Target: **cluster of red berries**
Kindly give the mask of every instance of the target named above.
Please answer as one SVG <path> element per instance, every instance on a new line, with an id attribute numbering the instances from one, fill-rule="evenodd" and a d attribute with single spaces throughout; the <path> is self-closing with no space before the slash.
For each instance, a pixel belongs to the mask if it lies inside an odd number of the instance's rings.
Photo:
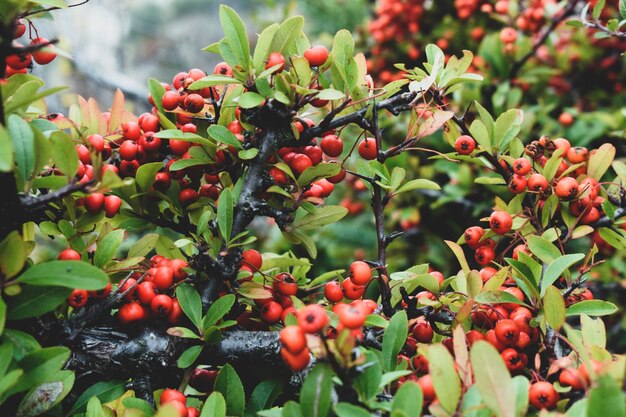
<path id="1" fill-rule="evenodd" d="M 356 300 L 361 298 L 364 294 L 367 286 L 371 280 L 372 276 L 371 270 L 369 265 L 362 261 L 355 261 L 350 266 L 349 273 L 349 277 L 345 278 L 341 283 L 334 281 L 329 282 L 325 285 L 324 294 L 327 300 L 332 303 L 337 303 L 343 300 L 344 297 L 350 300 Z"/>
<path id="2" fill-rule="evenodd" d="M 35 37 L 30 40 L 29 46 L 44 45 L 39 49 L 29 52 L 18 52 L 11 55 L 7 56 L 6 60 L 5 77 L 7 78 L 15 74 L 26 74 L 31 67 L 32 69 L 33 61 L 40 65 L 46 65 L 53 61 L 57 55 L 53 44 L 50 44 L 48 39 L 41 37 Z M 26 25 L 21 18 L 16 22 L 15 31 L 13 38 L 16 39 L 22 37 L 26 32 Z M 17 49 L 23 48 L 23 45 L 16 41 L 11 45 Z"/>
<path id="3" fill-rule="evenodd" d="M 489 265 L 495 258 L 495 250 L 497 243 L 493 238 L 483 238 L 485 234 L 485 230 L 479 226 L 471 226 L 464 233 L 464 238 L 465 242 L 471 249 L 475 250 L 474 256 L 477 263 L 483 266 Z M 490 227 L 493 232 L 499 235 L 505 235 L 512 229 L 513 221 L 512 216 L 508 213 L 504 211 L 493 211 L 489 219 Z M 523 248 L 516 247 L 513 254 L 513 258 L 517 259 L 517 252 Z"/>
<path id="4" fill-rule="evenodd" d="M 594 178 L 587 176 L 588 161 L 591 154 L 587 148 L 581 146 L 573 147 L 565 137 L 552 140 L 543 137 L 527 146 L 526 153 L 536 163 L 543 167 L 548 162 L 548 152 L 553 152 L 558 149 L 562 149 L 561 155 L 564 156 L 556 172 L 552 190 L 563 202 L 569 202 L 569 212 L 579 218 L 579 223 L 590 224 L 596 221 L 603 215 L 602 206 L 604 199 L 599 193 L 600 185 Z M 543 175 L 531 172 L 530 164 L 520 157 L 514 163 L 512 168 L 514 173 L 508 188 L 513 192 L 521 192 L 526 189 L 540 193 L 541 200 L 545 200 L 545 193 L 549 186 Z M 522 176 L 530 173 L 527 179 Z"/>
<path id="5" fill-rule="evenodd" d="M 187 273 L 184 269 L 189 265 L 182 259 L 169 259 L 159 255 L 154 255 L 150 261 L 150 267 L 146 272 L 138 271 L 121 281 L 115 292 L 124 294 L 123 303 L 118 310 L 118 318 L 122 324 L 129 324 L 143 321 L 149 318 L 159 318 L 167 320 L 170 324 L 176 324 L 182 316 L 182 310 L 177 299 L 172 296 L 176 285 L 187 277 Z M 112 287 L 110 283 L 104 289 L 96 291 L 88 291 L 81 289 L 74 289 L 68 298 L 67 303 L 75 309 L 84 307 L 90 299 L 97 300 L 103 300 L 111 293 Z M 81 256 L 78 252 L 72 249 L 64 249 L 57 257 L 61 260 L 80 260 Z"/>
<path id="6" fill-rule="evenodd" d="M 175 412 L 178 417 L 197 417 L 200 415 L 200 411 L 197 408 L 186 405 L 187 399 L 185 395 L 181 392 L 175 389 L 166 388 L 168 389 L 163 390 L 160 397 L 159 402 L 161 406 L 167 405 L 174 408 Z"/>
<path id="7" fill-rule="evenodd" d="M 122 324 L 129 324 L 144 321 L 149 318 L 158 318 L 166 320 L 171 324 L 177 324 L 182 316 L 182 310 L 177 299 L 173 296 L 175 285 L 187 278 L 187 273 L 184 269 L 189 265 L 182 259 L 169 259 L 159 255 L 155 255 L 150 260 L 150 267 L 145 273 L 138 271 L 132 274 L 129 278 L 122 281 L 116 290 L 121 293 L 126 293 L 123 300 L 123 304 L 118 310 L 118 318 Z"/>
<path id="8" fill-rule="evenodd" d="M 294 371 L 300 371 L 306 368 L 310 360 L 310 351 L 307 345 L 306 334 L 317 334 L 324 330 L 328 323 L 329 319 L 326 310 L 321 305 L 315 304 L 303 307 L 296 315 L 299 324 L 291 326 L 287 326 L 280 331 L 279 337 L 282 347 L 280 352 L 281 356 L 287 365 Z"/>

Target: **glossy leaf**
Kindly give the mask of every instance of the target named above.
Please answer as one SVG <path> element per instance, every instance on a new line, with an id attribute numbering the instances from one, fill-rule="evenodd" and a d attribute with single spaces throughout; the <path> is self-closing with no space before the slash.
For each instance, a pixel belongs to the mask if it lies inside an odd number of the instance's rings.
<path id="1" fill-rule="evenodd" d="M 201 329 L 202 321 L 202 304 L 200 296 L 194 287 L 188 284 L 180 284 L 176 290 L 176 296 L 179 302 L 181 308 L 185 314 L 198 329 Z"/>
<path id="2" fill-rule="evenodd" d="M 511 377 L 498 351 L 486 341 L 478 341 L 474 343 L 470 352 L 470 358 L 475 377 L 475 383 L 484 401 L 495 414 L 499 417 L 516 417 L 515 409 L 511 406 L 515 403 L 516 398 Z"/>
<path id="3" fill-rule="evenodd" d="M 108 277 L 103 271 L 85 262 L 79 261 L 66 261 L 56 260 L 35 265 L 29 268 L 17 278 L 16 282 L 36 286 L 59 286 L 73 289 L 80 288 L 90 290 L 96 290 L 104 288 L 108 282 Z"/>
<path id="4" fill-rule="evenodd" d="M 245 398 L 243 386 L 239 377 L 234 369 L 230 364 L 226 364 L 221 369 L 215 382 L 215 386 L 214 390 L 221 393 L 224 397 L 226 402 L 227 414 L 229 416 L 243 416 L 245 404 Z"/>
<path id="5" fill-rule="evenodd" d="M 392 371 L 396 369 L 397 356 L 404 345 L 408 332 L 408 319 L 405 311 L 399 311 L 391 319 L 383 337 L 382 351 L 383 361 L 383 367 L 385 371 Z"/>
<path id="6" fill-rule="evenodd" d="M 300 397 L 301 410 L 304 417 L 325 417 L 329 415 L 331 404 L 332 379 L 333 373 L 329 365 L 324 363 L 319 363 L 313 368 L 307 376 L 302 386 Z"/>

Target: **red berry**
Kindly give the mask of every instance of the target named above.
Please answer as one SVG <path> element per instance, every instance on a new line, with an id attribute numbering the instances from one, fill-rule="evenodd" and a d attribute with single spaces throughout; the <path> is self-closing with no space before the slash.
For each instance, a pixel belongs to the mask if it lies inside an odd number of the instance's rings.
<path id="1" fill-rule="evenodd" d="M 193 189 L 188 188 L 181 190 L 179 194 L 179 201 L 182 206 L 187 206 L 198 200 L 199 196 L 198 192 Z"/>
<path id="2" fill-rule="evenodd" d="M 120 146 L 119 150 L 119 154 L 122 159 L 127 161 L 131 161 L 137 159 L 138 153 L 138 147 L 137 143 L 131 140 L 125 140 Z"/>
<path id="3" fill-rule="evenodd" d="M 526 175 L 531 172 L 532 165 L 531 163 L 528 159 L 521 157 L 514 161 L 512 167 L 515 174 L 520 175 Z"/>
<path id="4" fill-rule="evenodd" d="M 32 52 L 32 57 L 35 61 L 37 63 L 41 65 L 45 65 L 49 63 L 55 59 L 57 55 L 54 51 L 55 49 L 54 45 L 49 44 L 41 49 Z M 50 40 L 40 37 L 33 39 L 30 43 L 30 45 L 34 45 L 47 44 Z"/>
<path id="5" fill-rule="evenodd" d="M 158 290 L 154 282 L 148 281 L 144 281 L 138 285 L 136 293 L 138 298 L 141 303 L 145 305 L 149 305 L 155 296 L 158 295 Z"/>
<path id="6" fill-rule="evenodd" d="M 143 308 L 139 303 L 135 302 L 131 302 L 121 306 L 118 312 L 118 318 L 122 324 L 128 324 L 136 322 L 143 320 L 145 316 L 145 312 Z"/>
<path id="7" fill-rule="evenodd" d="M 557 184 L 555 188 L 555 194 L 560 198 L 567 199 L 571 199 L 577 196 L 579 192 L 579 185 L 575 178 L 569 177 L 565 177 L 560 179 Z"/>
<path id="8" fill-rule="evenodd" d="M 479 264 L 483 266 L 487 265 L 492 262 L 495 258 L 495 251 L 489 246 L 481 246 L 476 250 L 475 255 L 475 259 Z"/>
<path id="9" fill-rule="evenodd" d="M 352 282 L 356 285 L 360 286 L 365 285 L 370 281 L 371 277 L 371 271 L 370 266 L 366 263 L 362 261 L 356 261 L 351 264 L 350 269 L 350 274 Z"/>
<path id="10" fill-rule="evenodd" d="M 74 260 L 78 261 L 81 260 L 81 254 L 76 251 L 72 249 L 66 249 L 62 251 L 61 251 L 56 259 L 61 260 Z"/>
<path id="11" fill-rule="evenodd" d="M 87 291 L 83 289 L 74 289 L 70 295 L 67 300 L 68 304 L 74 308 L 80 308 L 86 305 L 89 297 Z"/>
<path id="12" fill-rule="evenodd" d="M 88 212 L 92 214 L 97 214 L 102 210 L 104 203 L 105 196 L 101 193 L 93 193 L 85 198 L 85 207 Z"/>
<path id="13" fill-rule="evenodd" d="M 162 291 L 166 290 L 171 287 L 174 281 L 174 273 L 171 267 L 164 266 L 156 269 L 152 280 L 157 288 Z"/>
<path id="14" fill-rule="evenodd" d="M 228 76 L 233 76 L 233 71 L 231 67 L 226 63 L 224 62 L 219 62 L 214 68 L 214 74 L 218 74 Z"/>
<path id="15" fill-rule="evenodd" d="M 296 295 L 298 290 L 298 286 L 293 276 L 288 273 L 284 272 L 276 275 L 275 280 L 273 286 L 274 290 L 278 292 L 279 294 L 287 297 Z"/>
<path id="16" fill-rule="evenodd" d="M 260 315 L 263 320 L 264 321 L 269 324 L 274 324 L 280 321 L 281 316 L 283 311 L 283 307 L 278 302 L 274 301 L 269 301 L 262 307 Z"/>
<path id="17" fill-rule="evenodd" d="M 308 49 L 304 52 L 304 56 L 312 67 L 317 67 L 323 65 L 326 61 L 329 55 L 329 51 L 324 46 L 318 45 Z"/>
<path id="18" fill-rule="evenodd" d="M 296 154 L 293 158 L 290 164 L 289 164 L 292 169 L 299 175 L 303 172 L 310 167 L 314 165 L 311 160 L 307 155 L 303 154 Z"/>
<path id="19" fill-rule="evenodd" d="M 455 144 L 455 148 L 456 152 L 462 155 L 469 155 L 474 151 L 476 144 L 475 140 L 471 137 L 467 135 L 463 135 L 456 139 Z"/>
<path id="20" fill-rule="evenodd" d="M 494 330 L 497 338 L 499 342 L 506 346 L 513 346 L 517 343 L 520 334 L 520 330 L 516 322 L 510 319 L 504 319 L 497 322 Z"/>
<path id="21" fill-rule="evenodd" d="M 512 226 L 512 218 L 510 214 L 504 211 L 494 211 L 490 217 L 490 227 L 495 233 L 500 234 L 506 234 L 511 230 Z"/>
<path id="22" fill-rule="evenodd" d="M 122 134 L 125 139 L 129 140 L 136 141 L 140 138 L 141 134 L 141 129 L 138 122 L 130 122 L 122 123 L 121 127 L 122 129 Z"/>
<path id="23" fill-rule="evenodd" d="M 262 265 L 262 258 L 261 253 L 253 249 L 249 249 L 242 252 L 242 262 L 250 266 L 254 269 L 257 270 L 261 269 Z"/>
<path id="24" fill-rule="evenodd" d="M 188 95 L 184 100 L 184 107 L 188 112 L 193 113 L 198 113 L 203 110 L 205 104 L 204 99 L 201 95 L 193 93 Z"/>
<path id="25" fill-rule="evenodd" d="M 185 404 L 186 402 L 186 398 L 184 394 L 179 391 L 175 389 L 170 389 L 168 388 L 163 391 L 160 397 L 160 404 L 162 405 L 171 402 L 176 401 Z"/>
<path id="26" fill-rule="evenodd" d="M 277 65 L 279 65 L 279 67 L 273 72 L 275 73 L 282 72 L 285 67 L 285 59 L 283 55 L 279 52 L 274 52 L 270 54 L 266 63 L 265 68 L 268 69 Z"/>
<path id="27" fill-rule="evenodd" d="M 531 385 L 529 391 L 529 399 L 531 404 L 538 409 L 550 409 L 555 407 L 560 397 L 551 383 L 544 381 L 540 381 Z"/>
<path id="28" fill-rule="evenodd" d="M 176 259 L 172 259 L 168 266 L 173 270 L 174 282 L 179 282 L 185 279 L 188 275 L 184 268 L 188 267 L 188 263 L 184 259 Z"/>
<path id="29" fill-rule="evenodd" d="M 296 354 L 291 354 L 288 350 L 283 348 L 280 352 L 282 358 L 292 371 L 296 372 L 301 371 L 305 369 L 309 363 L 310 359 L 310 352 L 308 347 Z"/>
<path id="30" fill-rule="evenodd" d="M 172 311 L 173 306 L 173 302 L 171 297 L 165 294 L 156 295 L 151 301 L 150 306 L 151 312 L 157 316 L 162 317 L 167 317 Z"/>
<path id="31" fill-rule="evenodd" d="M 365 138 L 359 143 L 358 148 L 358 152 L 361 157 L 367 160 L 373 160 L 377 158 L 378 154 L 377 146 L 375 138 Z"/>
<path id="32" fill-rule="evenodd" d="M 352 329 L 356 329 L 361 327 L 364 323 L 367 316 L 368 312 L 364 307 L 360 306 L 347 305 L 338 311 L 338 315 L 339 321 L 345 328 Z"/>
<path id="33" fill-rule="evenodd" d="M 103 152 L 105 145 L 105 141 L 103 137 L 101 135 L 97 134 L 92 134 L 87 137 L 87 141 L 92 147 L 96 152 Z"/>
<path id="34" fill-rule="evenodd" d="M 293 354 L 297 354 L 303 350 L 307 347 L 307 342 L 305 334 L 302 329 L 298 326 L 288 326 L 281 330 L 279 335 L 279 339 L 282 344 L 289 352 Z"/>
<path id="35" fill-rule="evenodd" d="M 111 218 L 115 216 L 119 211 L 122 204 L 122 201 L 120 197 L 113 195 L 109 195 L 104 198 L 104 204 L 103 202 L 106 217 Z"/>
<path id="36" fill-rule="evenodd" d="M 328 315 L 326 311 L 322 306 L 315 304 L 306 306 L 299 311 L 297 315 L 298 320 L 298 324 L 305 333 L 316 333 L 322 330 L 328 324 Z"/>
<path id="37" fill-rule="evenodd" d="M 338 282 L 334 281 L 330 281 L 325 286 L 324 293 L 327 300 L 333 303 L 340 302 L 343 298 L 343 292 L 341 287 Z"/>
<path id="38" fill-rule="evenodd" d="M 481 239 L 484 234 L 484 228 L 477 226 L 473 226 L 465 230 L 464 239 L 470 248 L 475 249 L 481 246 Z"/>
<path id="39" fill-rule="evenodd" d="M 545 191 L 548 187 L 548 183 L 545 177 L 542 174 L 536 173 L 530 175 L 527 181 L 527 188 L 532 191 L 541 192 Z"/>
<path id="40" fill-rule="evenodd" d="M 422 320 L 417 322 L 413 328 L 412 333 L 417 342 L 424 343 L 429 343 L 433 340 L 434 332 L 430 324 L 426 321 Z"/>

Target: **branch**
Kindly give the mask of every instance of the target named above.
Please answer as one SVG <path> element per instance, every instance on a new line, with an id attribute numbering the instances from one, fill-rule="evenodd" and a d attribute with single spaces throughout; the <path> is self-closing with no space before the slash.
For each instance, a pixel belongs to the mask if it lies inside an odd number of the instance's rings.
<path id="1" fill-rule="evenodd" d="M 56 10 L 61 10 L 65 8 L 59 7 L 50 7 L 48 8 L 43 8 L 25 12 L 19 15 L 18 14 L 18 18 L 27 18 L 36 14 L 48 12 Z M 71 8 L 80 6 L 85 4 L 89 2 L 91 0 L 84 0 L 80 2 L 73 4 L 67 6 L 67 8 Z"/>

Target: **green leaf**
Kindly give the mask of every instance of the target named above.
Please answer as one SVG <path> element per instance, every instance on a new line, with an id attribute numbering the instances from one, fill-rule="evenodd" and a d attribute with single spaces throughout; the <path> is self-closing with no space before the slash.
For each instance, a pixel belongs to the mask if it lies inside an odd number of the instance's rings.
<path id="1" fill-rule="evenodd" d="M 55 374 L 53 380 L 45 382 L 27 393 L 19 404 L 17 412 L 17 417 L 33 417 L 41 415 L 52 408 L 63 400 L 72 388 L 76 377 L 72 371 L 60 371 Z"/>
<path id="2" fill-rule="evenodd" d="M 513 387 L 516 394 L 516 416 L 523 417 L 527 415 L 527 411 L 529 403 L 529 382 L 523 375 L 518 375 L 512 378 Z"/>
<path id="3" fill-rule="evenodd" d="M 451 414 L 456 410 L 459 401 L 461 397 L 461 382 L 457 373 L 454 367 L 454 360 L 452 356 L 445 346 L 441 344 L 433 344 L 428 349 L 429 372 L 432 378 L 432 382 L 438 399 L 442 407 Z"/>
<path id="4" fill-rule="evenodd" d="M 331 177 L 337 174 L 342 170 L 340 164 L 332 163 L 320 163 L 320 164 L 306 168 L 298 178 L 298 183 L 301 187 L 309 184 L 322 178 L 326 178 Z"/>
<path id="5" fill-rule="evenodd" d="M 219 17 L 221 25 L 225 35 L 225 39 L 229 46 L 240 67 L 243 74 L 249 74 L 251 65 L 250 49 L 244 23 L 235 11 L 231 8 L 221 4 L 219 11 Z"/>
<path id="6" fill-rule="evenodd" d="M 219 85 L 242 84 L 242 82 L 232 77 L 218 74 L 210 74 L 194 82 L 189 86 L 189 90 L 200 90 L 207 87 L 211 87 Z"/>
<path id="7" fill-rule="evenodd" d="M 29 251 L 24 241 L 21 236 L 17 231 L 13 231 L 5 238 L 0 243 L 0 271 L 5 278 L 11 278 L 17 274 L 22 270 L 29 255 Z"/>
<path id="8" fill-rule="evenodd" d="M 620 0 L 619 3 L 619 9 L 620 15 L 622 19 L 626 19 L 626 0 Z"/>
<path id="9" fill-rule="evenodd" d="M 56 131 L 49 137 L 52 144 L 52 154 L 55 166 L 57 168 L 68 178 L 73 178 L 76 174 L 78 169 L 79 163 L 78 155 L 76 151 L 74 143 L 68 134 L 62 131 Z"/>
<path id="10" fill-rule="evenodd" d="M 606 417 L 621 417 L 626 415 L 626 402 L 620 386 L 608 375 L 603 375 L 598 378 L 597 383 L 588 393 L 588 398 L 587 417 L 595 417 L 599 416 Z"/>
<path id="11" fill-rule="evenodd" d="M 521 301 L 513 295 L 505 291 L 486 291 L 482 292 L 476 296 L 475 301 L 482 304 L 490 304 L 509 303 L 513 303 L 528 307 L 528 305 Z"/>
<path id="12" fill-rule="evenodd" d="M 546 289 L 543 299 L 543 309 L 547 322 L 555 331 L 559 331 L 565 321 L 566 314 L 565 303 L 559 290 L 552 285 Z"/>
<path id="13" fill-rule="evenodd" d="M 220 392 L 214 391 L 207 399 L 204 404 L 201 412 L 200 417 L 226 417 L 226 404 L 225 400 L 223 396 Z"/>
<path id="14" fill-rule="evenodd" d="M 237 155 L 240 159 L 245 160 L 251 160 L 255 158 L 258 155 L 259 151 L 257 148 L 249 148 L 251 149 L 243 150 L 239 151 Z"/>
<path id="15" fill-rule="evenodd" d="M 544 264 L 549 264 L 562 255 L 558 248 L 548 240 L 536 235 L 532 235 L 527 238 L 527 245 L 531 253 L 539 258 Z"/>
<path id="16" fill-rule="evenodd" d="M 345 207 L 328 205 L 328 206 L 318 207 L 314 213 L 308 213 L 295 221 L 292 226 L 293 229 L 306 230 L 315 230 L 329 224 L 335 223 L 347 215 L 348 211 Z"/>
<path id="17" fill-rule="evenodd" d="M 35 136 L 31 128 L 27 122 L 15 114 L 11 114 L 8 118 L 7 127 L 13 143 L 13 148 L 15 155 L 16 170 L 22 182 L 25 183 L 30 180 L 31 175 L 34 169 L 36 157 L 35 150 Z"/>
<path id="18" fill-rule="evenodd" d="M 513 389 L 512 379 L 504 362 L 497 350 L 486 341 L 477 341 L 472 347 L 470 353 L 470 358 L 475 378 L 475 384 L 482 397 L 485 404 L 499 417 L 516 417 L 515 408 L 511 406 L 515 403 L 516 395 Z"/>
<path id="19" fill-rule="evenodd" d="M 229 312 L 234 304 L 236 299 L 235 295 L 231 294 L 227 294 L 219 298 L 211 305 L 204 318 L 202 322 L 202 328 L 205 329 L 216 324 L 220 320 Z"/>
<path id="20" fill-rule="evenodd" d="M 6 300 L 8 309 L 7 316 L 8 320 L 16 320 L 34 317 L 44 314 L 54 309 L 64 302 L 70 294 L 72 290 L 69 288 L 60 287 L 24 286 L 19 294 Z"/>
<path id="21" fill-rule="evenodd" d="M 89 400 L 91 398 L 95 396 L 103 403 L 107 403 L 120 397 L 124 394 L 126 382 L 124 381 L 100 381 L 90 387 L 82 393 L 68 412 L 67 415 L 72 415 L 84 411 Z"/>
<path id="22" fill-rule="evenodd" d="M 148 255 L 156 246 L 157 242 L 159 238 L 159 234 L 147 234 L 133 244 L 128 253 L 128 258 L 140 257 L 144 257 Z"/>
<path id="23" fill-rule="evenodd" d="M 606 172 L 613 162 L 616 153 L 616 149 L 612 144 L 606 143 L 590 153 L 588 164 L 587 175 L 599 181 Z"/>
<path id="24" fill-rule="evenodd" d="M 258 74 L 263 71 L 265 67 L 265 63 L 269 55 L 274 37 L 279 28 L 279 23 L 274 23 L 263 30 L 259 36 L 258 40 L 257 40 L 254 52 L 253 61 L 255 70 Z"/>
<path id="25" fill-rule="evenodd" d="M 292 51 L 295 41 L 302 31 L 304 24 L 304 18 L 301 16 L 295 16 L 290 18 L 289 18 L 282 22 L 274 34 L 271 44 L 270 52 L 279 52 L 284 55 L 289 55 Z"/>
<path id="26" fill-rule="evenodd" d="M 342 92 L 335 89 L 329 88 L 327 89 L 322 90 L 315 96 L 319 99 L 324 100 L 339 100 L 344 98 L 345 94 Z"/>
<path id="27" fill-rule="evenodd" d="M 190 329 L 189 329 L 185 327 L 172 327 L 167 329 L 167 333 L 172 336 L 184 338 L 195 339 L 200 339 L 200 337 Z"/>
<path id="28" fill-rule="evenodd" d="M 592 14 L 595 19 L 599 19 L 601 13 L 604 8 L 605 4 L 605 0 L 598 0 L 593 9 Z"/>
<path id="29" fill-rule="evenodd" d="M 606 329 L 602 320 L 603 319 L 593 319 L 583 313 L 581 316 L 581 331 L 584 344 L 589 347 L 593 346 L 597 346 L 603 349 L 606 347 Z"/>
<path id="30" fill-rule="evenodd" d="M 334 406 L 334 410 L 338 417 L 371 417 L 371 413 L 362 408 L 352 404 L 344 402 L 339 402 Z"/>
<path id="31" fill-rule="evenodd" d="M 180 130 L 176 129 L 169 129 L 165 130 L 162 130 L 154 134 L 154 136 L 164 139 L 174 139 L 193 143 L 197 143 L 205 145 L 210 143 L 207 139 L 197 134 L 189 132 L 184 132 Z M 158 162 L 162 165 L 164 163 Z"/>
<path id="32" fill-rule="evenodd" d="M 253 391 L 247 404 L 245 415 L 247 417 L 254 417 L 258 411 L 271 407 L 274 401 L 284 390 L 284 384 L 282 381 L 275 379 L 269 379 L 258 384 Z"/>
<path id="33" fill-rule="evenodd" d="M 369 350 L 364 353 L 365 358 L 363 366 L 363 371 L 358 375 L 354 381 L 354 386 L 359 395 L 359 397 L 364 403 L 375 397 L 380 390 L 380 386 L 382 381 L 382 367 L 378 355 Z"/>
<path id="34" fill-rule="evenodd" d="M 25 372 L 17 383 L 10 388 L 5 394 L 7 396 L 36 387 L 45 382 L 53 375 L 59 372 L 69 357 L 71 352 L 67 347 L 50 347 L 34 351 L 22 358 L 19 362 L 19 367 Z"/>
<path id="35" fill-rule="evenodd" d="M 560 277 L 562 273 L 575 263 L 583 259 L 586 256 L 583 254 L 568 254 L 561 257 L 557 259 L 549 265 L 546 269 L 542 279 L 540 289 L 540 294 L 542 298 L 545 294 L 546 289 L 550 286 Z"/>
<path id="36" fill-rule="evenodd" d="M 108 282 L 108 277 L 103 271 L 85 262 L 79 261 L 69 261 L 55 260 L 32 266 L 17 278 L 16 282 L 36 286 L 59 286 L 73 289 L 78 288 L 90 290 L 96 290 L 104 288 Z"/>
<path id="37" fill-rule="evenodd" d="M 94 258 L 94 265 L 97 267 L 102 267 L 113 258 L 123 240 L 125 232 L 123 229 L 118 229 L 113 231 L 108 234 L 98 243 Z"/>
<path id="38" fill-rule="evenodd" d="M 408 334 L 408 320 L 406 311 L 401 311 L 394 314 L 390 321 L 388 326 L 384 333 L 382 347 L 383 365 L 384 371 L 391 371 L 395 370 L 397 363 L 397 356 L 404 345 Z"/>
<path id="39" fill-rule="evenodd" d="M 179 358 L 177 362 L 177 366 L 182 369 L 187 368 L 193 365 L 199 356 L 202 351 L 203 347 L 204 346 L 199 345 L 193 346 L 184 351 Z"/>
<path id="40" fill-rule="evenodd" d="M 523 111 L 518 109 L 511 109 L 500 115 L 496 120 L 493 134 L 494 136 L 495 147 L 504 151 L 510 142 L 520 131 L 523 120 Z"/>
<path id="41" fill-rule="evenodd" d="M 13 170 L 14 166 L 14 154 L 12 142 L 11 138 L 9 133 L 3 125 L 0 125 L 0 172 L 9 172 Z"/>
<path id="42" fill-rule="evenodd" d="M 253 92 L 245 92 L 238 99 L 237 103 L 241 108 L 248 109 L 257 107 L 261 105 L 265 101 L 265 97 L 257 93 Z"/>
<path id="43" fill-rule="evenodd" d="M 7 307 L 3 299 L 0 298 L 0 336 L 3 333 L 5 325 L 7 314 Z M 1 365 L 0 367 L 0 371 L 2 370 Z M 0 376 L 1 374 L 2 376 L 2 372 L 0 372 Z M 2 346 L 1 344 L 0 347 Z"/>
<path id="44" fill-rule="evenodd" d="M 419 189 L 440 190 L 441 188 L 438 184 L 430 180 L 424 179 L 415 179 L 410 181 L 409 181 L 396 190 L 394 194 L 398 194 Z"/>
<path id="45" fill-rule="evenodd" d="M 221 369 L 215 382 L 215 386 L 214 390 L 221 393 L 225 398 L 228 416 L 243 416 L 245 403 L 245 398 L 243 386 L 239 377 L 234 369 L 230 364 L 226 364 Z"/>
<path id="46" fill-rule="evenodd" d="M 412 381 L 407 381 L 400 386 L 400 387 L 396 392 L 392 404 L 392 416 L 394 411 L 401 411 L 408 417 L 420 417 L 422 413 L 423 395 L 420 386 L 416 383 Z"/>
<path id="47" fill-rule="evenodd" d="M 610 315 L 618 311 L 617 306 L 611 302 L 599 300 L 584 300 L 570 306 L 566 309 L 566 317 L 584 314 L 591 316 L 599 316 Z"/>
<path id="48" fill-rule="evenodd" d="M 180 284 L 176 290 L 176 295 L 181 308 L 185 314 L 196 327 L 196 328 L 201 329 L 202 321 L 202 304 L 200 296 L 194 287 L 188 284 Z"/>
<path id="49" fill-rule="evenodd" d="M 464 273 L 467 275 L 469 274 L 470 270 L 469 266 L 465 257 L 465 255 L 462 248 L 456 243 L 451 241 L 445 241 L 445 242 L 450 248 L 453 252 L 457 258 Z"/>
<path id="50" fill-rule="evenodd" d="M 224 241 L 228 243 L 230 241 L 233 224 L 233 197 L 231 188 L 226 188 L 221 193 L 219 197 L 217 214 L 218 226 Z"/>
<path id="51" fill-rule="evenodd" d="M 493 151 L 493 146 L 490 134 L 485 125 L 482 121 L 477 119 L 470 125 L 470 132 L 473 138 L 480 146 L 482 150 L 492 153 Z"/>
<path id="52" fill-rule="evenodd" d="M 325 417 L 329 415 L 331 404 L 331 399 L 332 381 L 333 373 L 331 367 L 326 363 L 318 363 L 310 372 L 304 381 L 300 394 L 300 404 L 303 417 Z"/>
<path id="53" fill-rule="evenodd" d="M 163 162 L 154 162 L 141 165 L 138 169 L 136 173 L 135 178 L 136 183 L 141 191 L 149 191 L 151 187 L 154 182 L 156 173 L 163 168 Z"/>
<path id="54" fill-rule="evenodd" d="M 227 144 L 236 148 L 237 149 L 243 149 L 242 144 L 232 132 L 224 126 L 220 125 L 213 125 L 208 128 L 207 132 L 209 136 L 218 142 Z"/>
<path id="55" fill-rule="evenodd" d="M 88 402 L 87 404 L 85 417 L 104 417 L 102 406 L 100 400 L 96 397 L 92 397 Z"/>

